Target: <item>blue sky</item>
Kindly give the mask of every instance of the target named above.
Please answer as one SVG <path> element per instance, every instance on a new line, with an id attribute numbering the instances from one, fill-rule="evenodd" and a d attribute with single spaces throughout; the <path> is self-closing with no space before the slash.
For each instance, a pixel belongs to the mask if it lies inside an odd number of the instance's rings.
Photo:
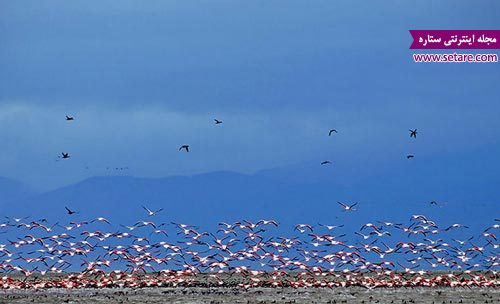
<path id="1" fill-rule="evenodd" d="M 105 167 L 129 166 L 128 174 L 138 176 L 163 176 L 225 170 L 250 173 L 263 169 L 331 159 L 336 162 L 353 163 L 361 162 L 392 166 L 395 159 L 410 152 L 427 158 L 470 154 L 477 149 L 499 151 L 500 108 L 498 86 L 500 82 L 499 64 L 414 64 L 411 57 L 409 29 L 500 29 L 500 3 L 493 1 L 340 1 L 38 1 L 0 1 L 0 175 L 24 181 L 45 190 L 74 182 L 89 176 L 109 174 Z M 420 129 L 419 142 L 409 142 L 407 131 L 410 127 Z M 69 162 L 56 162 L 57 156 L 63 150 L 73 155 Z M 185 143 L 192 146 L 190 154 L 177 152 L 178 147 Z M 325 137 L 330 127 L 340 130 L 336 138 Z M 77 119 L 70 124 L 63 120 L 66 114 L 74 115 Z M 224 120 L 223 126 L 213 126 L 213 118 Z M 491 171 L 500 169 L 498 164 L 492 164 Z"/>

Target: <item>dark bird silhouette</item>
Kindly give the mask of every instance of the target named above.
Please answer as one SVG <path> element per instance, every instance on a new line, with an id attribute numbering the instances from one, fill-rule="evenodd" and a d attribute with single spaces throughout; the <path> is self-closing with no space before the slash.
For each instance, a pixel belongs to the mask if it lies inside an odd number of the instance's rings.
<path id="1" fill-rule="evenodd" d="M 61 155 L 62 153 L 62 157 L 61 158 L 65 159 L 69 159 L 70 158 L 69 153 L 66 153 L 62 152 Z"/>
<path id="2" fill-rule="evenodd" d="M 189 145 L 182 145 L 179 149 L 180 152 L 182 149 L 185 149 L 186 152 L 189 152 Z"/>
<path id="3" fill-rule="evenodd" d="M 216 126 L 218 124 L 222 124 L 222 121 L 217 119 L 214 119 Z"/>
<path id="4" fill-rule="evenodd" d="M 321 165 L 331 164 L 332 162 L 328 160 L 321 162 Z"/>
<path id="5" fill-rule="evenodd" d="M 336 129 L 331 129 L 329 132 L 329 136 L 333 135 L 331 134 L 334 133 L 338 133 Z"/>
<path id="6" fill-rule="evenodd" d="M 414 158 L 414 155 L 410 154 L 411 155 L 407 155 L 407 159 L 411 159 Z"/>
<path id="7" fill-rule="evenodd" d="M 66 115 L 66 120 L 69 121 L 73 121 L 74 119 L 74 117 Z"/>
<path id="8" fill-rule="evenodd" d="M 65 208 L 67 212 L 68 215 L 72 215 L 77 213 L 77 212 L 72 210 L 65 206 Z"/>
<path id="9" fill-rule="evenodd" d="M 417 129 L 411 130 L 410 128 L 409 133 L 410 131 L 410 137 L 416 138 L 417 136 Z"/>

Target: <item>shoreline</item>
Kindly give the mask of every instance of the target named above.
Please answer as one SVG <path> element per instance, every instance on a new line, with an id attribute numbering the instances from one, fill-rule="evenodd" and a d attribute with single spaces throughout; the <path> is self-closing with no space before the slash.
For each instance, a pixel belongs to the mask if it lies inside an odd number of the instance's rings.
<path id="1" fill-rule="evenodd" d="M 40 290 L 0 290 L 0 303 L 24 303 L 28 302 L 43 303 L 187 303 L 245 303 L 249 304 L 280 303 L 400 303 L 458 303 L 498 303 L 500 299 L 500 289 L 495 287 L 487 288 L 454 288 L 450 287 L 428 288 L 424 287 L 410 288 L 383 288 L 368 290 L 362 287 L 334 288 L 264 288 L 260 287 L 247 289 L 228 287 L 190 287 L 186 288 L 182 287 L 171 288 L 120 288 L 92 289 L 87 288 L 77 289 L 65 289 L 61 288 Z"/>

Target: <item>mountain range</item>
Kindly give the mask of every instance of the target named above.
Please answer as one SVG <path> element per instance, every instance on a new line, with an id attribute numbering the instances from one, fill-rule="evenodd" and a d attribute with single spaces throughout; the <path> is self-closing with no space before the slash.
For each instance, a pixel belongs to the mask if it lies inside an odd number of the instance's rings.
<path id="1" fill-rule="evenodd" d="M 500 177 L 486 169 L 493 157 L 478 157 L 476 162 L 462 163 L 456 158 L 452 161 L 444 159 L 423 159 L 405 160 L 390 168 L 377 169 L 376 165 L 360 177 L 344 166 L 311 164 L 271 169 L 250 174 L 221 171 L 189 176 L 175 176 L 160 178 L 148 178 L 128 176 L 104 176 L 92 177 L 71 185 L 45 192 L 37 192 L 27 185 L 4 178 L 0 179 L 0 208 L 5 216 L 19 217 L 28 215 L 34 218 L 46 218 L 52 221 L 68 221 L 65 205 L 78 212 L 72 219 L 87 220 L 101 215 L 112 221 L 130 225 L 147 216 L 141 206 L 146 206 L 151 209 L 164 209 L 158 217 L 163 220 L 193 224 L 201 226 L 211 226 L 220 221 L 256 220 L 273 218 L 284 224 L 308 223 L 345 224 L 355 229 L 362 223 L 378 220 L 406 222 L 412 214 L 424 214 L 447 225 L 456 222 L 463 222 L 479 230 L 500 216 L 497 200 L 500 196 Z M 343 212 L 337 202 L 358 203 L 356 212 Z M 430 201 L 436 201 L 439 206 L 431 205 Z"/>

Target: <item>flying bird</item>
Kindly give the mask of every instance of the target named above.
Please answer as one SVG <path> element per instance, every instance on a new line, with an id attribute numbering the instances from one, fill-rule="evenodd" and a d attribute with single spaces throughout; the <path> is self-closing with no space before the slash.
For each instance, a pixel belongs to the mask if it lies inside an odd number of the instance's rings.
<path id="1" fill-rule="evenodd" d="M 218 124 L 222 124 L 222 121 L 217 119 L 214 119 L 216 126 Z"/>
<path id="2" fill-rule="evenodd" d="M 103 217 L 99 217 L 91 221 L 90 222 L 90 223 L 99 222 L 106 222 L 104 223 L 110 224 L 109 220 L 107 220 L 107 219 Z"/>
<path id="3" fill-rule="evenodd" d="M 18 223 L 23 220 L 29 218 L 29 216 L 24 217 L 20 218 L 11 218 L 7 216 L 4 217 L 10 221 L 11 219 L 15 222 Z"/>
<path id="4" fill-rule="evenodd" d="M 316 227 L 306 222 L 293 226 L 294 236 L 281 236 L 281 228 L 277 232 L 278 223 L 271 219 L 255 223 L 245 220 L 232 223 L 220 222 L 217 226 L 217 232 L 201 231 L 196 226 L 171 222 L 177 229 L 173 238 L 159 227 L 170 224 L 143 220 L 137 221 L 133 226 L 119 225 L 119 230 L 97 230 L 98 225 L 110 223 L 107 219 L 99 217 L 89 221 L 70 221 L 68 225 L 49 223 L 47 219 L 29 220 L 6 217 L 8 221 L 0 220 L 0 268 L 3 273 L 2 288 L 12 290 L 24 289 L 33 290 L 55 286 L 66 289 L 85 287 L 108 288 L 123 286 L 127 288 L 160 287 L 169 282 L 181 288 L 205 283 L 207 276 L 202 272 L 210 272 L 209 277 L 223 287 L 234 286 L 233 273 L 241 276 L 243 288 L 262 287 L 280 288 L 289 284 L 295 288 L 362 286 L 367 289 L 405 286 L 430 288 L 459 287 L 495 288 L 498 284 L 498 238 L 492 229 L 500 229 L 498 218 L 477 236 L 468 236 L 460 239 L 449 238 L 442 232 L 469 228 L 463 224 L 455 223 L 445 229 L 437 229 L 437 224 L 423 215 L 412 215 L 409 223 L 375 221 L 365 224 L 353 234 L 359 237 L 341 240 L 346 234 L 333 233 L 342 226 L 318 224 L 320 233 L 316 233 Z M 390 236 L 398 230 L 402 231 L 401 239 L 394 239 L 386 244 L 381 238 Z M 338 202 L 344 210 L 354 210 L 354 205 Z M 11 239 L 2 236 L 9 232 L 18 236 Z M 63 274 L 52 278 L 41 278 L 47 274 Z M 63 228 L 64 232 L 51 233 L 55 227 Z M 413 242 L 410 237 L 420 235 L 425 237 Z M 77 276 L 66 271 L 70 266 Z M 169 265 L 177 265 L 180 269 L 173 270 Z M 159 213 L 142 206 L 149 213 Z M 481 245 L 471 241 L 476 237 Z M 75 212 L 65 206 L 67 213 Z M 429 239 L 429 234 L 438 236 Z M 157 234 L 156 240 L 149 239 Z M 267 269 L 274 269 L 271 275 Z"/>
<path id="5" fill-rule="evenodd" d="M 417 129 L 411 130 L 410 128 L 409 133 L 410 131 L 410 137 L 416 138 L 417 136 Z"/>
<path id="6" fill-rule="evenodd" d="M 410 154 L 408 156 L 407 154 L 407 159 L 411 159 L 415 157 L 414 155 Z"/>
<path id="7" fill-rule="evenodd" d="M 186 152 L 189 152 L 189 145 L 182 145 L 179 149 L 180 152 L 182 149 L 185 149 Z"/>
<path id="8" fill-rule="evenodd" d="M 73 121 L 74 119 L 74 117 L 66 115 L 66 121 Z"/>
<path id="9" fill-rule="evenodd" d="M 65 206 L 65 208 L 67 212 L 68 215 L 72 215 L 77 213 L 77 212 L 72 210 Z"/>
<path id="10" fill-rule="evenodd" d="M 332 162 L 328 160 L 321 162 L 321 165 L 332 164 Z"/>
<path id="11" fill-rule="evenodd" d="M 463 228 L 469 228 L 468 226 L 461 224 L 455 223 L 457 224 L 453 224 L 446 228 L 445 231 L 449 231 L 450 229 Z"/>
<path id="12" fill-rule="evenodd" d="M 464 245 L 468 242 L 469 242 L 475 237 L 471 236 L 473 237 L 470 237 L 466 240 L 451 239 L 454 241 L 458 243 L 463 246 Z"/>
<path id="13" fill-rule="evenodd" d="M 155 211 L 153 211 L 148 208 L 144 206 L 141 207 L 144 209 L 145 209 L 148 215 L 149 216 L 153 216 L 162 211 L 164 209 L 162 208 L 161 208 Z"/>
<path id="14" fill-rule="evenodd" d="M 65 159 L 69 159 L 70 157 L 69 153 L 66 153 L 62 152 L 61 154 L 63 155 L 58 157 L 61 157 L 59 158 Z"/>
<path id="15" fill-rule="evenodd" d="M 355 211 L 357 210 L 353 208 L 359 203 L 355 203 L 351 205 L 348 205 L 341 202 L 336 202 L 340 205 L 341 205 L 345 212 L 346 211 Z"/>
<path id="16" fill-rule="evenodd" d="M 326 228 L 329 230 L 335 229 L 336 228 L 340 228 L 344 226 L 343 224 L 341 225 L 327 225 L 319 223 L 318 225 Z"/>
<path id="17" fill-rule="evenodd" d="M 444 202 L 431 201 L 429 204 L 430 206 L 434 206 L 443 207 L 448 203 Z"/>
<path id="18" fill-rule="evenodd" d="M 336 129 L 331 129 L 329 132 L 329 136 L 333 135 L 331 134 L 334 133 L 338 133 Z"/>
<path id="19" fill-rule="evenodd" d="M 299 232 L 304 233 L 306 229 L 309 229 L 311 233 L 314 231 L 312 226 L 308 224 L 299 224 L 295 226 L 294 230 L 301 231 Z"/>

